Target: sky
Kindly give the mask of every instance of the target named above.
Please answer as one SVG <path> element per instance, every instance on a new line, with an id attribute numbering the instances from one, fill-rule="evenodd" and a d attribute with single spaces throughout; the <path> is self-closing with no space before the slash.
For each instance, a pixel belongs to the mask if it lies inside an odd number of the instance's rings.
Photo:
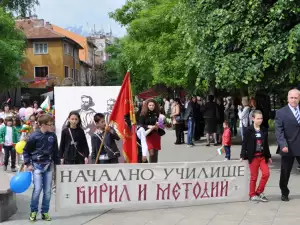
<path id="1" fill-rule="evenodd" d="M 39 18 L 56 25 L 64 28 L 71 27 L 83 27 L 87 31 L 93 29 L 95 24 L 96 30 L 104 29 L 105 32 L 109 32 L 110 26 L 114 36 L 121 37 L 126 34 L 126 30 L 113 20 L 109 18 L 108 13 L 113 11 L 118 8 L 122 7 L 126 2 L 126 0 L 39 0 L 40 4 L 41 5 L 37 6 L 35 12 Z"/>

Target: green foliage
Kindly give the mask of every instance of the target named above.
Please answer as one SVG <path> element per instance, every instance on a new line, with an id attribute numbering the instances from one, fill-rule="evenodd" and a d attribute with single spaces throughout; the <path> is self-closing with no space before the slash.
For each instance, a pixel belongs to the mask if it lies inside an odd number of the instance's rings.
<path id="1" fill-rule="evenodd" d="M 132 0 L 110 15 L 117 21 L 128 28 L 128 36 L 120 40 L 117 59 L 125 68 L 131 65 L 134 76 L 133 83 L 137 85 L 138 89 L 158 83 L 163 83 L 170 87 L 180 86 L 193 90 L 207 90 L 211 87 L 230 90 L 234 88 L 241 89 L 246 86 L 254 91 L 258 89 L 274 89 L 284 86 L 289 86 L 300 81 L 299 71 L 300 67 L 300 2 L 295 0 L 189 0 Z"/>
<path id="2" fill-rule="evenodd" d="M 21 65 L 23 58 L 24 51 L 25 45 L 25 38 L 22 32 L 17 29 L 16 31 L 14 18 L 9 14 L 7 13 L 0 6 L 0 90 L 8 89 L 12 87 L 16 87 L 19 83 L 18 84 L 19 77 L 22 73 L 21 69 Z"/>
<path id="3" fill-rule="evenodd" d="M 23 18 L 30 15 L 32 12 L 35 6 L 39 4 L 39 1 L 37 0 L 0 0 L 0 7 L 4 7 L 3 8 L 12 12 L 14 12 L 19 16 Z"/>

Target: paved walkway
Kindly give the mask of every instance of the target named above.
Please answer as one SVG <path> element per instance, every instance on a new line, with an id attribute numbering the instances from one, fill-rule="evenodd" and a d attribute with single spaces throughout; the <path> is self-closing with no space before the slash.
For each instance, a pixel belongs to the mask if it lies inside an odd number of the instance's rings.
<path id="1" fill-rule="evenodd" d="M 280 165 L 280 158 L 274 154 L 273 160 L 274 162 L 271 168 L 271 176 L 265 193 L 270 199 L 270 203 L 254 203 L 246 202 L 197 206 L 181 208 L 161 208 L 141 207 L 141 206 L 123 209 L 114 209 L 103 211 L 84 212 L 80 214 L 64 212 L 54 212 L 54 197 L 52 203 L 51 214 L 54 220 L 46 223 L 38 220 L 35 224 L 79 225 L 83 224 L 90 225 L 148 225 L 152 224 L 159 225 L 255 225 L 277 225 L 282 224 L 295 225 L 300 223 L 300 215 L 299 211 L 300 199 L 300 174 L 294 169 L 290 180 L 291 198 L 291 202 L 281 202 L 278 185 Z M 222 156 L 217 155 L 216 151 L 216 147 L 205 147 L 205 142 L 196 143 L 196 147 L 188 148 L 184 145 L 180 146 L 174 146 L 174 132 L 168 132 L 163 138 L 163 151 L 160 152 L 159 158 L 161 162 L 188 161 L 216 161 L 223 160 Z M 29 190 L 24 194 L 17 196 L 19 211 L 10 220 L 0 224 L 11 225 L 20 225 L 33 224 L 27 221 L 28 216 L 30 196 L 32 190 Z M 234 160 L 239 158 L 240 145 L 234 145 L 232 149 L 232 156 Z M 270 148 L 273 154 L 276 150 L 275 142 L 271 140 L 274 145 Z M 238 138 L 233 141 L 239 143 Z"/>

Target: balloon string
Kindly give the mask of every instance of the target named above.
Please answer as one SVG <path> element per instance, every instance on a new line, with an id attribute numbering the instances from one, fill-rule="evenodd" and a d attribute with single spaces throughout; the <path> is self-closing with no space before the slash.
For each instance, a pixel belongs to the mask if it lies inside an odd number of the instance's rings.
<path id="1" fill-rule="evenodd" d="M 18 171 L 19 174 L 19 172 L 23 172 L 25 168 L 25 164 L 23 162 Z"/>

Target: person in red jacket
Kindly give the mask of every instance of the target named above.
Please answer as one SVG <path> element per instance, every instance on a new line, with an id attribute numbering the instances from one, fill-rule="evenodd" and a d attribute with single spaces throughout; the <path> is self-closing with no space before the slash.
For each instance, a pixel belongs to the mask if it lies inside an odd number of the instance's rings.
<path id="1" fill-rule="evenodd" d="M 230 160 L 231 154 L 231 132 L 227 121 L 224 121 L 223 126 L 224 129 L 222 137 L 222 145 L 224 146 L 225 152 L 225 161 Z"/>

